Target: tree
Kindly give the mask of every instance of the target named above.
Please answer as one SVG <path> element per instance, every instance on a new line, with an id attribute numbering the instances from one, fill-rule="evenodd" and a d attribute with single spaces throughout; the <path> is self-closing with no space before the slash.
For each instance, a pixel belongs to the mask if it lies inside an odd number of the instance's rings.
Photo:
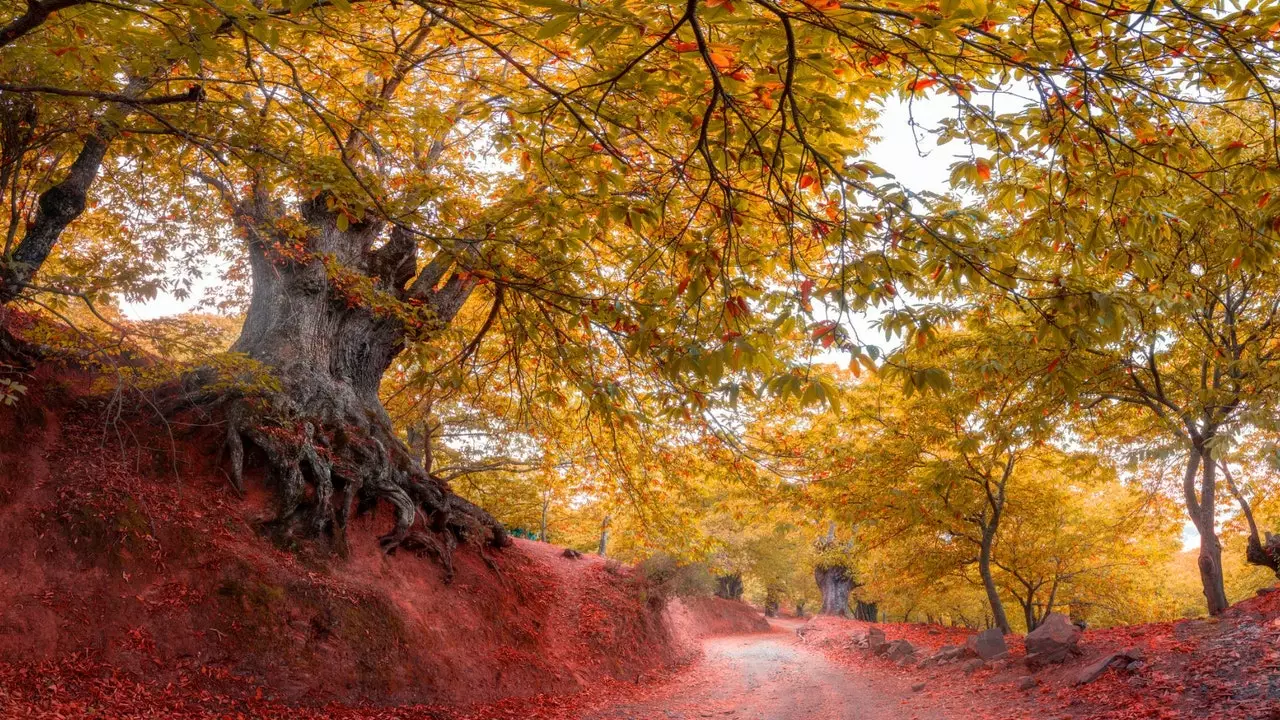
<path id="1" fill-rule="evenodd" d="M 1182 452 L 1186 459 L 1179 493 L 1201 538 L 1199 565 L 1207 608 L 1214 615 L 1227 608 L 1218 528 L 1219 462 L 1232 439 L 1256 424 L 1270 424 L 1278 376 L 1272 346 L 1280 329 L 1276 303 L 1277 279 L 1269 228 L 1272 212 L 1261 147 L 1236 138 L 1250 136 L 1239 116 L 1210 109 L 1193 113 L 1199 145 L 1171 148 L 1164 166 L 1144 162 L 1147 144 L 1109 157 L 1075 151 L 1054 167 L 1028 162 L 985 191 L 1018 224 L 1008 232 L 1012 244 L 1029 233 L 1065 233 L 1053 252 L 1027 254 L 1025 272 L 1034 278 L 1057 278 L 1038 302 L 1023 305 L 1039 326 L 1036 336 L 1042 347 L 1058 348 L 1051 375 L 1069 392 L 1099 412 L 1124 412 L 1120 405 L 1144 414 L 1147 423 L 1136 441 L 1149 452 Z M 1073 207 L 1054 202 L 1014 209 L 1007 201 L 1013 191 L 1049 183 L 1065 183 Z M 1156 114 L 1146 132 L 1161 132 L 1180 123 L 1180 116 Z M 1226 197 L 1236 187 L 1256 200 L 1249 205 Z M 1193 169 L 1214 165 L 1212 175 L 1196 176 Z M 1127 413 L 1123 422 L 1144 422 Z"/>
<path id="2" fill-rule="evenodd" d="M 812 299 L 828 301 L 842 313 L 947 283 L 987 283 L 1008 291 L 1011 254 L 987 249 L 979 215 L 909 191 L 860 158 L 879 100 L 944 92 L 957 99 L 961 119 L 1025 149 L 1067 121 L 1096 133 L 1103 148 L 1126 147 L 1148 104 L 1179 106 L 1275 81 L 1274 50 L 1263 41 L 1276 11 L 1218 13 L 1180 4 L 1150 8 L 1137 23 L 1128 14 L 1023 2 L 887 8 L 811 2 L 617 2 L 604 9 L 567 2 L 311 2 L 87 3 L 68 14 L 69 3 L 43 0 L 0 25 L 8 128 L 4 141 L 8 225 L 0 300 L 34 304 L 50 292 L 95 302 L 113 292 L 155 292 L 170 258 L 232 253 L 251 288 L 245 327 L 234 348 L 275 380 L 228 392 L 213 372 L 193 373 L 169 404 L 218 408 L 228 421 L 233 480 L 239 484 L 245 440 L 263 451 L 282 496 L 279 526 L 318 534 L 341 529 L 354 504 L 391 503 L 397 519 L 383 547 L 436 542 L 414 529 L 421 510 L 447 546 L 459 537 L 502 544 L 503 534 L 489 516 L 457 496 L 405 449 L 379 398 L 382 378 L 408 351 L 452 345 L 464 329 L 458 364 L 480 353 L 490 332 L 512 344 L 490 352 L 522 367 L 536 356 L 576 400 L 622 423 L 705 414 L 762 378 L 768 393 L 819 403 L 832 389 L 794 357 L 796 337 L 813 323 Z M 1016 75 L 1044 93 L 1043 105 L 1010 121 L 973 102 L 976 90 L 1008 88 Z M 85 246 L 109 246 L 107 273 L 72 272 Z M 1057 89 L 1064 78 L 1099 109 L 1082 112 Z M 975 159 L 967 173 L 981 179 L 992 170 Z M 1142 150 L 1134 155 L 1150 166 L 1161 159 Z M 1168 67 L 1188 69 L 1170 81 Z"/>

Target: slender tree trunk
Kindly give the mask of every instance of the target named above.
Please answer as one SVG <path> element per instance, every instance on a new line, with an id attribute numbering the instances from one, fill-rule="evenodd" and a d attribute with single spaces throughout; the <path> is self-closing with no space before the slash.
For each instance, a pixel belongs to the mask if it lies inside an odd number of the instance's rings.
<path id="1" fill-rule="evenodd" d="M 119 134 L 121 125 L 133 111 L 133 107 L 122 104 L 112 104 L 102 110 L 92 131 L 85 139 L 78 153 L 62 179 L 41 193 L 37 200 L 37 211 L 5 264 L 0 262 L 0 304 L 7 304 L 16 298 L 42 267 L 65 229 L 82 214 L 87 206 L 90 189 L 96 180 L 109 147 Z M 129 98 L 140 98 L 156 81 L 157 75 L 131 79 L 119 94 Z M 59 0 L 43 4 L 47 7 L 67 5 Z M 198 90 L 188 97 L 193 100 L 199 97 Z"/>
<path id="2" fill-rule="evenodd" d="M 544 542 L 548 542 L 547 528 L 548 522 L 548 515 L 551 499 L 549 494 L 545 495 L 542 503 L 540 524 L 539 541 Z"/>
<path id="3" fill-rule="evenodd" d="M 1223 474 L 1229 490 L 1236 499 L 1247 522 L 1250 534 L 1246 552 L 1246 561 L 1250 564 L 1267 567 L 1280 578 L 1280 538 L 1267 532 L 1264 539 L 1260 534 L 1249 502 L 1235 482 L 1226 460 L 1221 462 Z"/>
<path id="4" fill-rule="evenodd" d="M 609 535 L 609 528 L 611 523 L 611 519 L 610 515 L 605 515 L 601 525 L 601 530 L 598 551 L 598 555 L 603 557 L 607 555 L 607 550 Z"/>
<path id="5" fill-rule="evenodd" d="M 978 565 L 980 574 L 994 621 L 995 626 L 1000 628 L 1003 633 L 1008 634 L 1011 630 L 994 578 L 992 570 L 992 558 L 995 529 L 993 524 L 988 526 L 989 530 L 984 528 Z"/>
<path id="6" fill-rule="evenodd" d="M 1203 439 L 1194 439 L 1184 476 L 1184 493 L 1189 515 L 1200 536 L 1200 547 L 1197 565 L 1200 573 L 1202 588 L 1209 614 L 1216 615 L 1226 610 L 1228 604 L 1225 591 L 1221 558 L 1221 546 L 1216 534 L 1215 519 L 1216 464 L 1203 453 Z M 1195 483 L 1198 470 L 1201 471 L 1202 483 L 1198 498 Z"/>
<path id="7" fill-rule="evenodd" d="M 1217 615 L 1226 610 L 1229 606 L 1225 591 L 1221 545 L 1216 532 L 1214 497 L 1216 478 L 1216 463 L 1206 457 L 1203 463 L 1201 496 L 1198 529 L 1200 536 L 1200 546 L 1198 564 L 1209 615 Z"/>

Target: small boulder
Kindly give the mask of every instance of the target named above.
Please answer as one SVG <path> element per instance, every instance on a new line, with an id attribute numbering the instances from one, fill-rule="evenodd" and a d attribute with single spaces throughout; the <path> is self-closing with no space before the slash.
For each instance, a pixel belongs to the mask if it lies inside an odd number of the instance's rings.
<path id="1" fill-rule="evenodd" d="M 962 647 L 958 646 L 944 646 L 934 653 L 930 658 L 935 664 L 941 664 L 954 661 L 962 656 L 966 650 Z"/>
<path id="2" fill-rule="evenodd" d="M 1018 689 L 1025 691 L 1033 689 L 1037 684 L 1037 680 L 1031 676 L 1024 676 L 1018 683 Z"/>
<path id="3" fill-rule="evenodd" d="M 571 548 L 567 548 L 563 551 L 562 556 L 569 559 L 579 559 L 582 557 L 582 553 L 578 551 Z"/>
<path id="4" fill-rule="evenodd" d="M 970 674 L 981 668 L 985 665 L 985 661 L 979 658 L 974 658 L 967 661 L 962 665 L 962 669 L 966 674 Z"/>
<path id="5" fill-rule="evenodd" d="M 1075 685 L 1082 685 L 1091 682 L 1101 676 L 1113 662 L 1120 658 L 1119 654 L 1114 653 L 1103 657 L 1082 669 L 1075 680 Z"/>
<path id="6" fill-rule="evenodd" d="M 966 653 L 984 660 L 990 660 L 1008 651 L 1003 634 L 998 628 L 992 628 L 971 636 L 966 640 L 965 647 Z"/>
<path id="7" fill-rule="evenodd" d="M 911 688 L 913 692 L 919 692 L 923 690 L 926 686 L 926 682 L 922 681 L 914 684 Z"/>
<path id="8" fill-rule="evenodd" d="M 883 630 L 876 628 L 870 628 L 866 635 L 866 643 L 865 647 L 873 653 L 879 655 L 883 653 L 887 648 L 887 642 Z"/>
<path id="9" fill-rule="evenodd" d="M 891 642 L 886 645 L 882 655 L 888 659 L 894 661 L 902 661 L 915 655 L 915 648 L 911 643 L 905 640 L 900 639 Z"/>
<path id="10" fill-rule="evenodd" d="M 1081 670 L 1074 682 L 1079 686 L 1093 681 L 1102 675 L 1110 666 L 1123 667 L 1127 670 L 1134 671 L 1144 666 L 1142 659 L 1144 655 L 1142 649 L 1134 647 L 1121 652 L 1109 654 L 1092 663 Z"/>
<path id="11" fill-rule="evenodd" d="M 1070 652 L 1064 649 L 1035 653 L 1031 653 L 1023 658 L 1024 665 L 1031 670 L 1038 670 L 1049 665 L 1054 664 L 1063 663 L 1068 659 Z"/>
<path id="12" fill-rule="evenodd" d="M 1033 655 L 1035 659 L 1034 664 L 1040 666 L 1052 663 L 1063 662 L 1069 655 L 1077 652 L 1077 645 L 1082 634 L 1080 628 L 1073 624 L 1066 616 L 1059 613 L 1050 613 L 1042 624 L 1025 637 L 1028 665 L 1033 664 Z"/>

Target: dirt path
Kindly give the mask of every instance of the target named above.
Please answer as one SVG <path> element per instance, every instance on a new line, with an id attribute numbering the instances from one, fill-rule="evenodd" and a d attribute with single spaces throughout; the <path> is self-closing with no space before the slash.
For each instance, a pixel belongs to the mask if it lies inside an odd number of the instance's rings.
<path id="1" fill-rule="evenodd" d="M 676 681 L 656 694 L 657 698 L 638 703 L 614 706 L 589 714 L 585 720 L 691 720 L 703 718 L 720 718 L 728 720 L 896 720 L 919 718 L 923 720 L 946 720 L 946 714 L 914 711 L 903 704 L 913 694 L 900 678 L 858 674 L 833 663 L 818 652 L 803 645 L 794 634 L 797 621 L 773 620 L 771 633 L 710 638 L 704 641 L 704 658 Z"/>

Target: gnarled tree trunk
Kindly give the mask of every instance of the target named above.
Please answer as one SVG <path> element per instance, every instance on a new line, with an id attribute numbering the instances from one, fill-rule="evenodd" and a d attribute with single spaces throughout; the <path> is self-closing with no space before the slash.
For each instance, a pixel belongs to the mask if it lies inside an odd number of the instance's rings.
<path id="1" fill-rule="evenodd" d="M 740 573 L 733 573 L 716 577 L 716 587 L 715 594 L 719 597 L 732 600 L 740 600 L 743 593 L 743 585 Z"/>
<path id="2" fill-rule="evenodd" d="M 451 569 L 451 552 L 459 539 L 505 545 L 506 533 L 488 514 L 452 493 L 444 481 L 428 473 L 396 434 L 378 395 L 382 375 L 410 338 L 428 339 L 449 323 L 476 286 L 471 274 L 456 267 L 456 256 L 443 250 L 418 273 L 414 237 L 398 227 L 380 248 L 373 248 L 385 228 L 382 223 L 344 223 L 322 196 L 302 204 L 299 218 L 287 218 L 261 191 L 237 207 L 237 222 L 246 236 L 253 278 L 251 303 L 242 333 L 232 349 L 268 367 L 280 387 L 231 400 L 227 413 L 233 483 L 240 489 L 245 439 L 266 453 L 270 475 L 279 488 L 282 500 L 276 524 L 284 533 L 301 529 L 312 534 L 342 531 L 356 503 L 365 508 L 386 500 L 395 510 L 395 527 L 379 540 L 388 553 L 402 546 L 435 552 Z M 422 528 L 415 527 L 420 511 L 426 520 Z"/>
<path id="3" fill-rule="evenodd" d="M 820 613 L 826 615 L 849 616 L 849 596 L 854 586 L 854 580 L 848 568 L 841 566 L 815 566 L 814 576 L 822 597 L 822 606 Z"/>

